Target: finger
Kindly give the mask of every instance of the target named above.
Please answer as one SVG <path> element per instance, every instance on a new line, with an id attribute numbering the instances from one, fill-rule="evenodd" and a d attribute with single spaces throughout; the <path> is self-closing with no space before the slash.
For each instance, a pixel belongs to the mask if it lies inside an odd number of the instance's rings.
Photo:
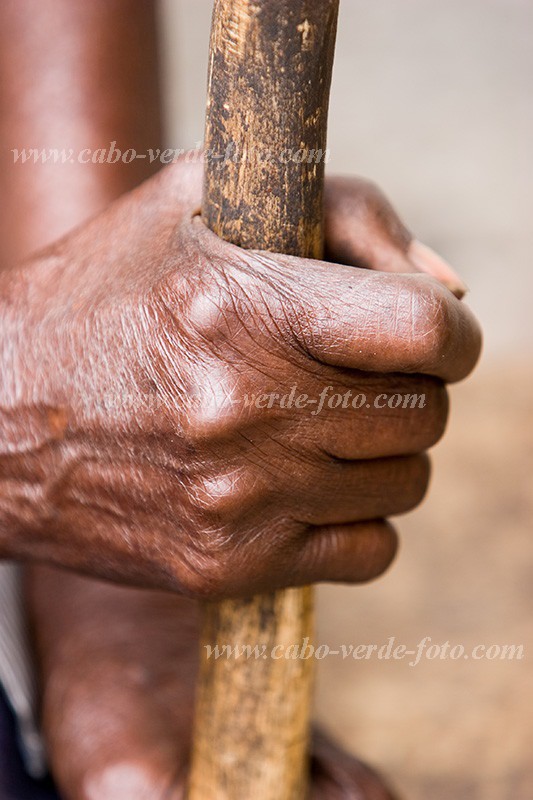
<path id="1" fill-rule="evenodd" d="M 357 381 L 351 372 L 343 384 L 328 385 L 326 380 L 311 391 L 310 404 L 307 408 L 292 411 L 295 423 L 299 423 L 298 432 L 303 437 L 307 436 L 324 452 L 336 458 L 350 460 L 412 455 L 430 449 L 442 436 L 446 426 L 449 405 L 447 390 L 441 382 L 428 376 L 379 376 L 374 379 L 369 375 Z"/>
<path id="2" fill-rule="evenodd" d="M 387 522 L 382 519 L 348 525 L 333 525 L 314 528 L 310 528 L 299 552 L 290 570 L 286 575 L 287 585 L 302 585 L 325 581 L 355 583 L 366 582 L 379 576 L 390 566 L 397 552 L 398 541 L 395 529 Z"/>
<path id="3" fill-rule="evenodd" d="M 311 754 L 311 800 L 345 800 L 349 798 L 356 800 L 397 800 L 397 796 L 393 794 L 378 774 L 365 764 L 342 750 L 321 732 L 315 730 L 312 735 Z"/>
<path id="4" fill-rule="evenodd" d="M 328 254 L 335 262 L 390 272 L 407 272 L 415 270 L 407 256 L 408 247 L 413 237 L 381 190 L 372 182 L 359 177 L 335 177 L 327 179 L 325 187 L 325 210 L 326 244 Z"/>
<path id="5" fill-rule="evenodd" d="M 426 373 L 452 382 L 464 378 L 474 367 L 481 349 L 481 335 L 479 327 L 471 312 L 437 281 L 425 275 L 394 275 L 309 259 L 257 251 L 247 251 L 223 242 L 224 261 L 231 264 L 235 290 L 232 295 L 233 306 L 238 308 L 237 320 L 260 317 L 270 339 L 260 343 L 262 347 L 272 347 L 274 336 L 284 346 L 289 343 L 309 357 L 323 363 L 374 372 Z M 201 223 L 193 221 L 187 229 L 197 248 L 216 264 L 221 258 L 221 241 Z"/>
<path id="6" fill-rule="evenodd" d="M 232 554 L 223 586 L 212 585 L 210 589 L 210 598 L 249 596 L 288 587 L 301 586 L 326 581 L 356 583 L 368 581 L 383 573 L 392 562 L 398 547 L 396 531 L 390 523 L 382 519 L 373 519 L 349 524 L 317 525 L 303 525 L 293 520 L 279 518 L 270 520 L 268 532 L 256 537 L 253 547 L 248 545 L 247 551 Z M 261 572 L 256 568 L 260 558 Z"/>
<path id="7" fill-rule="evenodd" d="M 423 275 L 393 275 L 275 254 L 255 253 L 256 268 L 263 272 L 274 271 L 276 280 L 283 290 L 279 309 L 272 309 L 272 315 L 278 314 L 280 326 L 305 353 L 323 363 L 374 372 L 400 372 L 429 374 L 452 382 L 464 378 L 474 367 L 481 349 L 481 334 L 478 324 L 469 309 L 433 278 Z"/>
<path id="8" fill-rule="evenodd" d="M 331 460 L 321 465 L 317 472 L 310 470 L 300 484 L 298 476 L 293 475 L 292 484 L 285 494 L 289 514 L 298 521 L 315 525 L 346 524 L 404 513 L 413 509 L 421 502 L 427 490 L 430 473 L 430 463 L 426 454 L 406 457 L 353 462 Z"/>
<path id="9" fill-rule="evenodd" d="M 415 239 L 406 227 L 385 195 L 374 183 L 360 178 L 344 178 L 334 177 L 326 182 L 325 194 L 326 222 L 326 244 L 328 258 L 339 263 L 393 273 L 420 272 L 428 274 L 439 280 L 459 298 L 466 293 L 467 287 L 453 268 L 432 250 Z"/>
<path id="10" fill-rule="evenodd" d="M 468 288 L 464 282 L 450 264 L 431 248 L 414 238 L 410 243 L 407 254 L 410 263 L 414 265 L 415 269 L 421 272 L 432 276 L 445 285 L 459 300 L 467 293 Z"/>

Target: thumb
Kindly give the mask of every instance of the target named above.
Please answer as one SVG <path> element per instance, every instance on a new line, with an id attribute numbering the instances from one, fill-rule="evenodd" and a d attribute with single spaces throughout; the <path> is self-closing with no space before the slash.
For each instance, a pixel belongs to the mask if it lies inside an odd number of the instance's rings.
<path id="1" fill-rule="evenodd" d="M 325 203 L 326 225 L 326 250 L 328 259 L 338 263 L 391 273 L 425 273 L 437 279 L 460 298 L 466 293 L 467 287 L 452 267 L 434 251 L 414 238 L 382 191 L 373 183 L 361 178 L 343 178 L 335 177 L 326 181 Z"/>

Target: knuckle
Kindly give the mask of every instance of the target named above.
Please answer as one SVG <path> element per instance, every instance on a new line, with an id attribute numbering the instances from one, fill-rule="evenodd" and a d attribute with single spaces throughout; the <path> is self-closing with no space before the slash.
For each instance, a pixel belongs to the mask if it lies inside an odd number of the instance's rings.
<path id="1" fill-rule="evenodd" d="M 216 538 L 219 531 L 213 526 L 212 530 L 190 515 L 190 520 L 192 524 L 189 540 L 181 549 L 174 559 L 168 559 L 165 568 L 169 579 L 167 588 L 172 591 L 178 591 L 182 594 L 195 600 L 212 600 L 230 594 L 231 574 L 231 561 L 229 549 L 224 550 L 218 543 Z"/>
<path id="2" fill-rule="evenodd" d="M 209 358 L 194 366 L 185 381 L 184 411 L 182 415 L 182 426 L 184 439 L 193 447 L 230 437 L 241 424 L 242 411 L 236 384 L 231 377 L 229 368 L 219 359 Z"/>
<path id="3" fill-rule="evenodd" d="M 180 557 L 180 568 L 187 594 L 198 599 L 214 599 L 238 595 L 252 581 L 257 580 L 268 565 L 270 546 L 264 538 L 257 536 L 258 528 L 257 508 L 261 507 L 264 527 L 264 496 L 255 480 L 247 473 L 237 471 L 210 475 L 198 475 L 191 479 L 187 494 L 185 512 L 190 524 L 191 533 L 188 543 Z M 258 558 L 259 551 L 263 555 Z"/>
<path id="4" fill-rule="evenodd" d="M 227 282 L 217 275 L 208 275 L 202 274 L 201 278 L 189 285 L 184 293 L 183 304 L 184 317 L 188 325 L 197 338 L 213 344 L 218 340 L 224 337 L 232 327 L 231 323 L 235 312 L 235 304 L 228 286 Z"/>
<path id="5" fill-rule="evenodd" d="M 209 601 L 225 597 L 231 593 L 228 585 L 227 572 L 226 568 L 218 560 L 212 559 L 203 559 L 201 563 L 194 568 L 189 568 L 185 583 L 187 594 L 195 600 Z"/>
<path id="6" fill-rule="evenodd" d="M 198 264 L 184 273 L 175 273 L 166 277 L 159 289 L 159 301 L 170 310 L 173 321 L 183 332 L 188 342 L 199 351 L 213 351 L 240 336 L 246 328 L 246 321 L 250 318 L 256 305 L 257 280 L 239 264 L 216 256 L 216 254 L 207 255 L 205 261 L 201 256 Z"/>
<path id="7" fill-rule="evenodd" d="M 253 493 L 249 484 L 245 477 L 239 471 L 211 476 L 197 476 L 191 489 L 192 500 L 197 514 L 212 526 L 217 524 L 223 527 L 227 521 L 234 520 L 249 507 Z"/>

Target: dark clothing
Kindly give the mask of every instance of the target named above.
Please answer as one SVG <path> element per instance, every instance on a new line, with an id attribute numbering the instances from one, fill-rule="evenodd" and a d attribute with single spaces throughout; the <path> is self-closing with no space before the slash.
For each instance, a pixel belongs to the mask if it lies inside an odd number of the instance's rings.
<path id="1" fill-rule="evenodd" d="M 55 790 L 50 779 L 40 780 L 32 779 L 25 770 L 17 740 L 17 732 L 13 715 L 3 692 L 0 687 L 0 800 L 60 800 L 59 796 Z"/>

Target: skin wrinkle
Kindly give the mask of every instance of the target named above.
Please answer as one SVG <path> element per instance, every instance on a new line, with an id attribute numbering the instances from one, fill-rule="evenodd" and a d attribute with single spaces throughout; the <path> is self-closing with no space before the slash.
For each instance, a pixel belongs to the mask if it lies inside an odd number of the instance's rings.
<path id="1" fill-rule="evenodd" d="M 444 295 L 422 279 L 385 276 L 349 269 L 352 290 L 347 297 L 341 277 L 346 268 L 312 262 L 299 272 L 282 269 L 286 256 L 259 256 L 260 266 L 243 268 L 239 259 L 235 268 L 221 250 L 236 251 L 202 229 L 197 219 L 193 226 L 174 224 L 173 252 L 190 252 L 193 245 L 200 248 L 203 273 L 184 264 L 178 283 L 158 269 L 156 286 L 140 288 L 137 301 L 131 295 L 130 275 L 122 285 L 124 266 L 120 245 L 112 271 L 116 281 L 111 300 L 96 295 L 81 320 L 81 336 L 74 326 L 80 312 L 62 316 L 60 330 L 50 326 L 53 314 L 44 322 L 48 352 L 62 353 L 67 390 L 51 383 L 51 395 L 68 410 L 74 428 L 90 452 L 92 434 L 99 429 L 101 451 L 93 463 L 101 462 L 117 434 L 127 434 L 132 443 L 148 423 L 157 434 L 173 428 L 177 437 L 174 447 L 185 454 L 191 446 L 198 463 L 209 464 L 212 475 L 221 468 L 237 439 L 241 443 L 235 455 L 243 464 L 268 465 L 281 500 L 279 476 L 291 477 L 294 495 L 292 518 L 308 521 L 306 494 L 327 507 L 329 491 L 324 471 L 325 427 L 356 442 L 366 427 L 382 430 L 383 444 L 401 434 L 396 452 L 409 448 L 393 414 L 347 412 L 344 417 L 326 408 L 320 418 L 283 409 L 248 409 L 245 416 L 237 406 L 229 407 L 222 399 L 232 393 L 238 398 L 250 390 L 259 394 L 296 383 L 310 396 L 319 396 L 324 375 L 335 389 L 346 383 L 353 367 L 366 362 L 393 336 L 395 349 L 384 357 L 402 369 L 412 358 L 411 314 L 426 315 L 415 330 L 431 331 L 417 347 L 432 370 L 446 344 L 438 325 L 452 318 L 441 311 Z M 368 508 L 368 493 L 364 483 L 354 489 L 351 515 L 355 525 L 364 506 L 364 519 L 404 510 L 406 493 L 396 485 L 414 480 L 419 488 L 412 495 L 419 498 L 425 486 L 425 478 L 396 475 L 393 470 L 372 496 L 375 506 Z M 150 205 L 156 197 L 151 182 L 109 208 L 105 216 L 104 239 L 113 228 L 112 217 L 130 232 L 131 262 L 136 246 L 141 255 L 147 251 L 144 235 L 133 231 L 126 208 L 141 202 L 144 214 L 151 217 Z M 92 260 L 86 235 L 82 229 L 62 241 L 63 265 L 74 275 L 78 242 L 84 242 L 82 282 L 101 281 L 97 254 Z M 113 387 L 114 395 L 128 397 L 128 408 L 110 408 L 103 414 L 93 387 Z M 169 576 L 174 568 L 176 587 L 186 584 L 181 558 L 173 566 L 167 561 L 156 570 L 150 556 L 146 577 L 157 585 L 161 568 Z M 154 225 L 148 235 L 155 238 L 155 250 L 164 264 L 177 264 L 164 251 L 169 221 L 164 219 L 160 230 Z M 196 493 L 193 475 L 171 501 L 177 518 Z M 203 311 L 190 328 L 187 317 L 177 319 L 174 309 L 182 307 L 181 294 Z M 161 529 L 155 516 L 150 537 L 156 537 L 158 552 L 165 553 L 167 507 L 161 510 Z M 148 404 L 154 397 L 139 390 L 139 381 L 146 375 L 152 380 L 161 412 L 155 415 Z M 348 367 L 324 364 L 324 350 L 330 362 L 331 343 L 348 354 Z M 442 425 L 442 413 L 429 409 L 427 439 L 433 441 Z M 213 531 L 196 508 L 197 540 L 212 541 Z M 376 378 L 359 369 L 356 388 L 367 393 Z M 105 252 L 106 272 L 114 258 L 112 245 L 96 240 L 95 253 Z M 204 391 L 203 402 L 194 410 L 186 394 L 195 386 Z M 337 310 L 355 323 L 343 337 Z M 259 512 L 255 525 L 258 532 L 269 530 L 270 520 Z M 238 587 L 232 574 L 227 593 L 250 592 L 250 585 Z M 237 524 L 232 540 L 250 540 L 248 531 Z M 396 389 L 397 378 L 383 376 L 383 391 Z M 370 447 L 364 459 L 379 458 L 383 453 L 372 448 L 370 435 L 365 435 Z M 145 501 L 150 498 L 151 477 L 143 472 Z M 95 498 L 90 507 L 106 515 L 106 503 Z M 54 529 L 46 530 L 53 560 L 61 557 L 53 551 Z M 462 334 L 470 337 L 469 349 L 475 350 L 475 334 L 466 326 Z M 257 339 L 256 318 L 269 321 Z M 154 182 L 160 189 L 173 182 L 159 175 Z M 227 387 L 220 393 L 221 375 L 216 364 L 222 365 Z M 423 382 L 412 376 L 413 389 L 423 391 Z M 306 344 L 294 360 L 294 342 Z M 226 565 L 214 582 L 223 586 Z M 177 219 L 190 213 L 187 208 L 175 210 Z M 229 522 L 221 512 L 219 528 L 225 529 Z M 124 343 L 133 336 L 135 344 L 124 351 Z M 391 309 L 385 300 L 392 295 L 397 303 Z M 359 425 L 347 428 L 346 421 L 353 417 Z M 317 351 L 313 359 L 304 354 L 310 347 Z M 32 265 L 39 283 L 39 260 Z M 127 514 L 124 535 L 131 536 Z M 131 564 L 128 570 L 142 571 L 142 566 Z M 89 228 L 96 230 L 97 220 L 90 221 Z M 181 170 L 179 162 L 167 172 Z M 61 513 L 53 525 L 62 526 Z"/>
<path id="2" fill-rule="evenodd" d="M 188 413 L 189 387 L 201 386 L 210 367 L 226 362 L 236 394 L 296 385 L 313 396 L 326 384 L 351 387 L 350 375 L 360 392 L 398 391 L 398 372 L 413 366 L 405 347 L 409 310 L 396 322 L 392 293 L 414 293 L 420 280 L 241 250 L 218 241 L 195 216 L 200 203 L 201 166 L 179 162 L 97 215 L 95 205 L 73 206 L 78 217 L 93 215 L 91 221 L 0 281 L 0 312 L 16 335 L 0 338 L 0 364 L 17 377 L 0 385 L 0 403 L 67 409 L 69 437 L 56 443 L 57 461 L 43 466 L 41 451 L 9 462 L 22 486 L 30 457 L 36 473 L 56 484 L 51 508 L 13 508 L 25 517 L 7 530 L 3 512 L 6 488 L 0 478 L 0 536 L 23 555 L 144 587 L 172 589 L 175 595 L 125 589 L 50 570 L 36 574 L 31 605 L 40 655 L 48 657 L 43 673 L 45 725 L 54 766 L 67 797 L 83 800 L 84 779 L 133 754 L 157 753 L 157 775 L 187 768 L 197 624 L 188 597 L 211 599 L 309 580 L 368 580 L 388 567 L 396 549 L 395 533 L 379 519 L 389 508 L 398 511 L 424 491 L 424 478 L 393 467 L 383 453 L 407 454 L 413 450 L 413 427 L 387 411 L 340 414 L 327 409 L 318 418 L 277 408 L 215 419 L 207 435 Z M 403 256 L 389 233 L 398 227 L 396 213 L 355 180 L 331 191 L 327 214 L 335 223 L 348 263 L 380 267 L 391 249 Z M 435 337 L 430 334 L 415 368 L 424 373 L 436 359 L 438 376 L 457 379 L 474 366 L 480 339 L 465 309 L 453 307 L 449 352 L 434 353 Z M 343 771 L 339 784 L 350 796 L 369 784 L 378 800 L 391 796 L 360 763 L 316 741 L 315 778 L 321 779 L 320 800 L 331 795 L 326 773 Z M 84 25 L 86 47 L 99 49 L 102 29 L 106 36 L 143 16 L 150 4 L 133 3 L 125 15 L 121 0 L 77 5 L 67 2 L 69 14 L 111 14 L 109 25 Z M 263 482 L 238 515 L 238 493 L 231 484 L 205 509 L 194 499 L 207 480 L 223 480 L 229 467 L 250 484 L 259 471 Z M 187 316 L 190 297 L 209 297 L 209 286 L 230 291 L 223 308 L 224 326 L 209 318 L 201 341 Z M 431 404 L 415 446 L 422 451 L 437 439 L 443 427 L 443 403 Z M 81 457 L 96 471 L 94 488 L 70 473 L 70 481 L 95 506 L 69 500 L 67 475 Z M 357 456 L 343 465 L 323 455 L 327 445 L 341 441 L 355 454 L 365 440 L 365 460 Z M 122 680 L 132 662 L 153 675 L 153 692 Z M 435 299 L 422 280 L 416 313 L 431 312 Z M 131 395 L 131 408 L 102 408 L 102 396 Z M 92 724 L 91 717 L 116 724 L 119 735 L 109 736 L 106 724 L 84 741 Z M 127 522 L 105 514 L 106 499 L 117 497 Z M 31 238 L 34 226 L 19 212 L 18 231 Z M 424 391 L 427 379 L 410 375 L 406 389 Z M 98 654 L 87 630 L 100 618 Z M 347 514 L 348 525 L 334 524 L 332 493 L 337 511 Z M 138 104 L 144 120 L 156 120 L 149 102 Z M 54 189 L 37 210 L 43 220 L 53 201 Z M 129 624 L 128 649 L 119 646 L 125 621 Z M 70 657 L 61 663 L 60 643 L 69 641 Z M 114 80 L 123 72 L 104 59 Z M 329 236 L 329 252 L 340 249 L 335 235 Z M 122 106 L 110 90 L 110 111 Z M 75 718 L 80 726 L 69 736 L 67 723 Z M 135 176 L 120 184 L 122 192 L 139 179 Z M 114 190 L 100 190 L 106 206 Z M 369 523 L 360 520 L 362 512 L 374 514 Z M 358 230 L 346 245 L 346 231 Z M 371 479 L 368 468 L 384 471 Z M 129 85 L 123 96 L 138 96 Z M 124 461 L 132 462 L 128 479 Z M 220 347 L 231 331 L 229 346 Z"/>
<path id="3" fill-rule="evenodd" d="M 260 327 L 268 332 L 267 319 L 271 319 L 270 312 L 267 303 L 264 303 L 264 312 L 259 314 L 260 326 L 252 324 L 257 314 L 257 303 L 262 297 L 257 298 L 248 295 L 245 284 L 234 279 L 224 270 L 219 273 L 220 277 L 227 289 L 222 295 L 224 302 L 220 307 L 223 330 L 229 330 L 229 337 L 222 335 L 221 340 L 226 345 L 232 345 L 236 353 L 243 355 L 243 351 L 239 351 L 235 343 L 239 338 L 239 334 L 245 333 L 247 340 L 257 345 L 259 349 L 263 349 L 265 343 L 259 341 Z M 212 331 L 203 335 L 203 339 L 212 346 Z M 232 332 L 231 320 L 237 323 L 237 328 Z M 245 322 L 248 316 L 250 323 Z M 237 306 L 237 296 L 240 300 Z"/>

